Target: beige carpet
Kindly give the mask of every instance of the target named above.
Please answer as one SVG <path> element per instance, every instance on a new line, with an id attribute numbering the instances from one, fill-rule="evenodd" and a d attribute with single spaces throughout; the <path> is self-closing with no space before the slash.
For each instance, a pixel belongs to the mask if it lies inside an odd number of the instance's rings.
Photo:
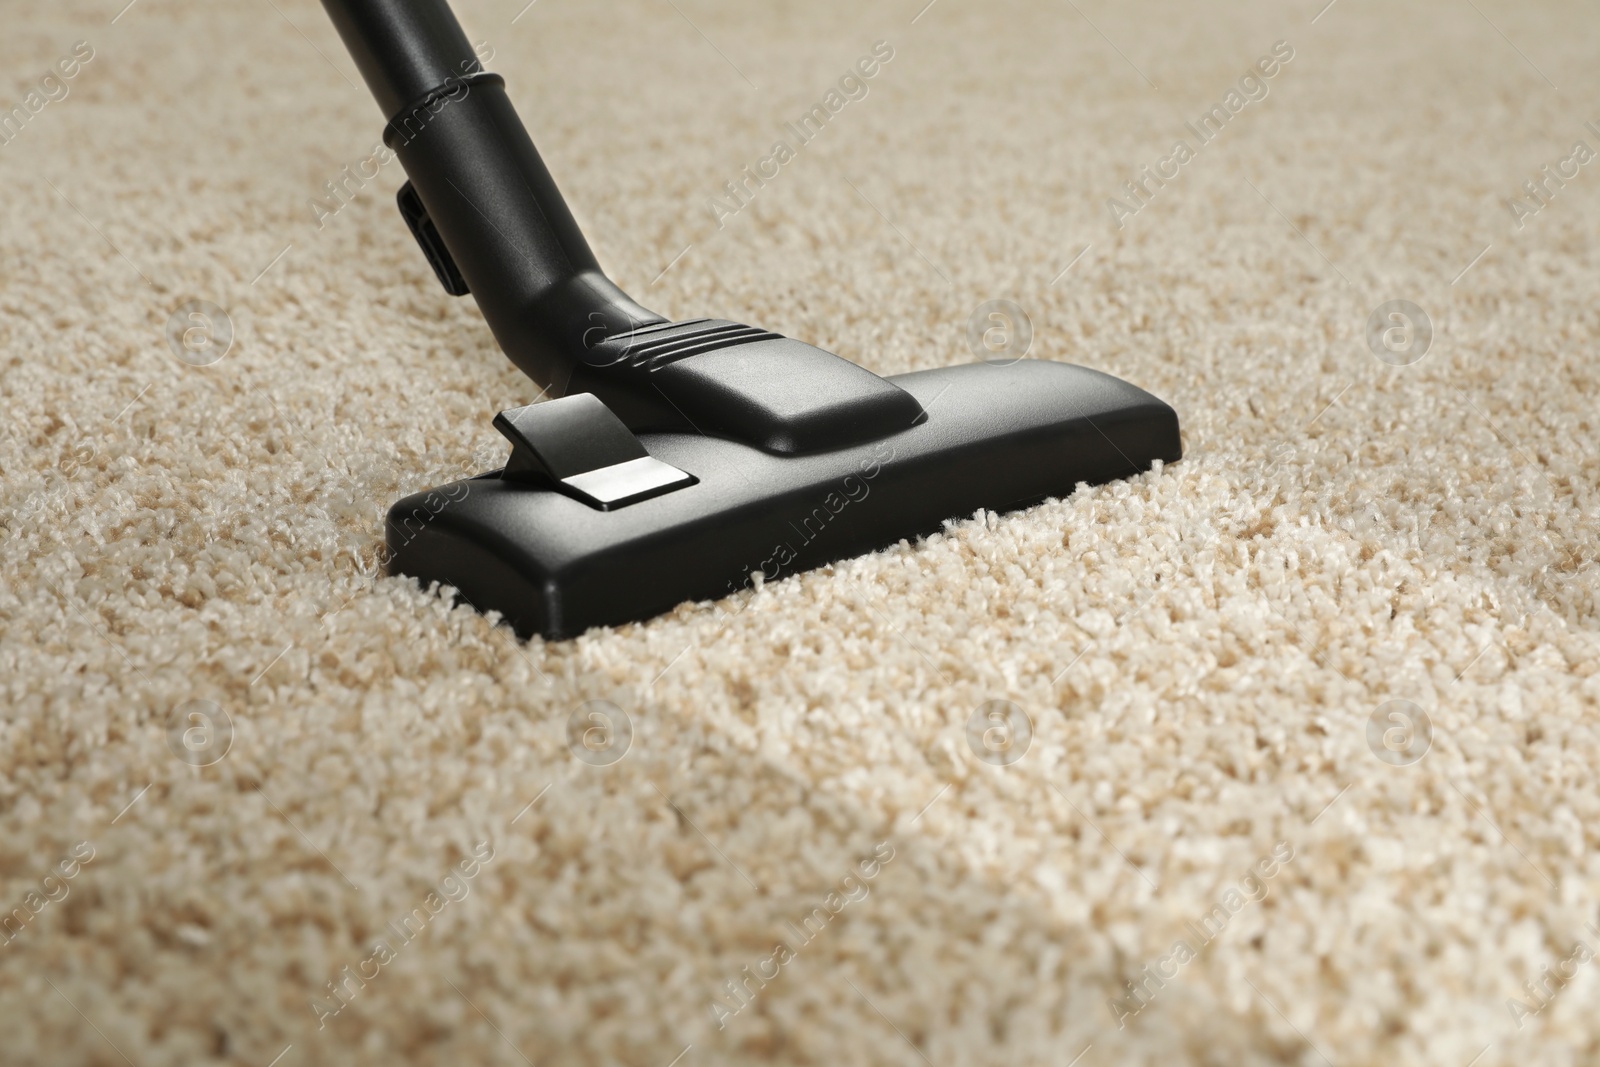
<path id="1" fill-rule="evenodd" d="M 1600 171 L 1572 147 L 1600 148 L 1592 8 L 1492 0 L 1205 3 L 770 3 L 461 0 L 469 35 L 484 43 L 612 276 L 666 315 L 726 315 L 802 337 L 887 373 L 970 360 L 967 320 L 984 300 L 1014 299 L 1032 319 L 1032 355 L 1104 368 L 1163 396 L 1183 417 L 1183 462 L 1011 516 L 958 517 L 941 536 L 564 644 L 528 643 L 375 568 L 383 509 L 400 495 L 500 461 L 491 415 L 536 393 L 501 357 L 471 303 L 442 293 L 393 209 L 398 163 L 319 212 L 325 184 L 370 157 L 382 120 L 315 3 L 75 0 L 9 11 L 0 41 L 2 103 L 24 108 L 0 148 L 0 888 L 0 1059 L 9 1064 L 967 1065 L 1600 1064 L 1600 599 L 1596 429 Z M 737 213 L 708 204 L 880 41 L 893 58 Z M 169 316 L 191 299 L 225 308 L 235 337 L 219 362 L 187 366 L 165 338 Z M 1413 301 L 1429 321 L 1383 320 L 1369 344 L 1368 316 L 1390 300 Z M 624 709 L 632 736 L 583 718 L 597 699 Z M 1001 719 L 968 721 L 989 700 L 1014 703 L 1010 749 Z M 1187 129 L 1218 106 L 1209 144 Z"/>

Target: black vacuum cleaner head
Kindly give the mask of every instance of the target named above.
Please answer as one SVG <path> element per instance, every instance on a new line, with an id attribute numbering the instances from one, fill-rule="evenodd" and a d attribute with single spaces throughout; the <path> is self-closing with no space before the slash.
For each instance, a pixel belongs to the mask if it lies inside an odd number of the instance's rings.
<path id="1" fill-rule="evenodd" d="M 483 71 L 444 0 L 323 0 L 390 122 L 384 133 L 410 178 L 398 196 L 402 214 L 448 292 L 473 295 L 506 355 L 557 399 L 502 412 L 493 423 L 512 445 L 505 468 L 410 496 L 389 509 L 387 532 L 391 572 L 454 588 L 480 611 L 500 613 L 523 636 L 568 637 L 592 627 L 646 618 L 684 601 L 722 597 L 748 585 L 756 571 L 769 580 L 937 530 L 945 519 L 1023 506 L 1181 458 L 1177 416 L 1163 401 L 1107 374 L 1054 362 L 977 363 L 882 378 L 832 353 L 752 326 L 712 318 L 673 323 L 636 304 L 603 275 L 495 75 Z"/>

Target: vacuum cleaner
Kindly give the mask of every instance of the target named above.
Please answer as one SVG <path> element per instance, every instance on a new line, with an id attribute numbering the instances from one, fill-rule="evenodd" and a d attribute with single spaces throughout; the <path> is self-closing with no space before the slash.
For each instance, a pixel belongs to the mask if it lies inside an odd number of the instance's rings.
<path id="1" fill-rule="evenodd" d="M 500 412 L 492 424 L 511 444 L 504 468 L 407 496 L 390 507 L 386 521 L 389 572 L 452 589 L 480 612 L 497 612 L 522 637 L 567 638 L 593 627 L 646 619 L 683 602 L 722 598 L 761 579 L 769 581 L 936 531 L 948 519 L 1019 508 L 1181 458 L 1178 417 L 1168 405 L 1131 384 L 1092 369 L 1051 361 L 980 362 L 883 377 L 833 353 L 759 327 L 716 317 L 671 321 L 634 301 L 605 276 L 506 94 L 503 78 L 484 69 L 445 0 L 323 0 L 327 10 L 388 122 L 382 135 L 409 178 L 397 195 L 399 211 L 447 293 L 472 296 L 502 350 L 550 399 Z"/>

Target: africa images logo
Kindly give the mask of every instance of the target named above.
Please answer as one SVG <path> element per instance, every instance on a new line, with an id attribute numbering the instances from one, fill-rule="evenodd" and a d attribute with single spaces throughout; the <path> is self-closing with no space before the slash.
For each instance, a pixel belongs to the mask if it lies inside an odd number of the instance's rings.
<path id="1" fill-rule="evenodd" d="M 875 41 L 871 54 L 863 57 L 837 80 L 837 88 L 830 88 L 820 101 L 805 112 L 797 122 L 784 122 L 785 137 L 774 142 L 771 153 L 752 166 L 745 165 L 736 179 L 725 183 L 722 193 L 708 198 L 706 205 L 720 230 L 727 220 L 752 202 L 757 191 L 779 176 L 781 169 L 798 157 L 798 150 L 820 135 L 830 120 L 842 112 L 850 102 L 864 100 L 870 91 L 869 80 L 895 57 L 895 49 L 886 40 Z"/>
<path id="2" fill-rule="evenodd" d="M 1185 122 L 1185 128 L 1196 139 L 1194 147 L 1184 138 L 1176 139 L 1170 153 L 1152 166 L 1142 166 L 1133 179 L 1122 183 L 1127 199 L 1109 197 L 1106 202 L 1113 225 L 1120 230 L 1126 222 L 1150 203 L 1158 191 L 1181 176 L 1183 167 L 1196 158 L 1199 150 L 1219 137 L 1224 127 L 1251 103 L 1265 100 L 1270 91 L 1270 83 L 1295 56 L 1294 48 L 1284 39 L 1274 43 L 1270 54 L 1263 55 L 1224 95 L 1220 102 L 1201 114 L 1196 122 Z"/>
<path id="3" fill-rule="evenodd" d="M 326 983 L 325 995 L 311 997 L 308 1004 L 317 1017 L 320 1031 L 347 1007 L 371 981 L 378 977 L 383 967 L 393 962 L 401 949 L 422 935 L 449 904 L 464 901 L 470 893 L 470 883 L 495 856 L 495 850 L 490 842 L 482 841 L 472 848 L 470 856 L 454 865 L 410 912 L 386 924 L 385 935 L 372 940 L 370 953 L 353 966 L 347 964 Z"/>
<path id="4" fill-rule="evenodd" d="M 802 950 L 824 931 L 830 922 L 851 904 L 864 900 L 870 893 L 870 884 L 895 857 L 897 851 L 885 840 L 876 845 L 871 854 L 861 858 L 823 898 L 822 903 L 800 918 L 798 927 L 793 921 L 785 920 L 787 931 L 768 954 L 753 966 L 744 966 L 740 973 L 724 982 L 723 994 L 709 1003 L 711 1020 L 719 1030 L 726 1028 L 728 1021 L 752 1003 L 767 985 L 779 978 L 782 968 L 794 960 Z"/>
<path id="5" fill-rule="evenodd" d="M 95 56 L 94 48 L 86 41 L 80 40 L 73 45 L 71 54 L 63 57 L 51 68 L 38 78 L 37 85 L 26 93 L 21 102 L 5 110 L 0 110 L 0 144 L 8 144 L 18 136 L 31 120 L 51 103 L 65 100 L 71 91 L 71 82 Z"/>

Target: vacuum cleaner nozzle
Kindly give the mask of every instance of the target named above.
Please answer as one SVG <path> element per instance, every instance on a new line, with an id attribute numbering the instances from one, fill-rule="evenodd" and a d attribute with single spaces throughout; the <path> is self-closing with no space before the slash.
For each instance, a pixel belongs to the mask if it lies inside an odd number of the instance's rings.
<path id="1" fill-rule="evenodd" d="M 756 327 L 714 318 L 672 322 L 636 304 L 603 274 L 495 75 L 483 71 L 444 0 L 323 0 L 389 122 L 384 133 L 410 178 L 397 196 L 401 214 L 448 293 L 472 293 L 505 354 L 556 399 L 500 413 L 494 424 L 513 446 L 504 469 L 407 497 L 389 509 L 387 532 L 391 572 L 452 587 L 479 610 L 499 612 L 523 636 L 567 637 L 594 626 L 647 618 L 681 602 L 728 595 L 760 575 L 769 580 L 936 530 L 949 517 L 1019 507 L 1181 458 L 1177 416 L 1165 403 L 1123 381 L 1082 367 L 1041 361 L 956 366 L 883 378 L 830 352 Z"/>

